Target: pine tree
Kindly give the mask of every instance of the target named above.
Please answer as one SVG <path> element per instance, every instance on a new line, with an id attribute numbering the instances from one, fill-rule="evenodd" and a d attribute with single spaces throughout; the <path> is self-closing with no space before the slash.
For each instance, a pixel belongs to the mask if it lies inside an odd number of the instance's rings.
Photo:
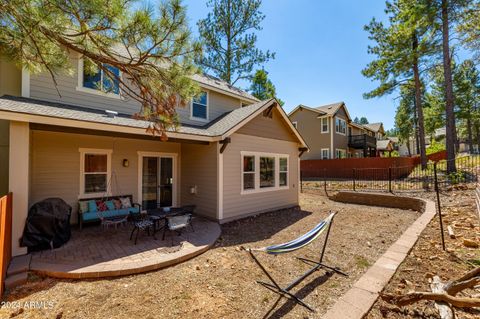
<path id="1" fill-rule="evenodd" d="M 207 4 L 212 10 L 205 19 L 200 20 L 197 24 L 202 42 L 203 42 L 205 55 L 197 62 L 208 71 L 212 71 L 217 76 L 230 84 L 235 84 L 238 80 L 251 78 L 254 67 L 262 65 L 275 56 L 275 54 L 269 51 L 264 52 L 256 47 L 257 35 L 253 32 L 261 30 L 260 24 L 265 17 L 260 11 L 261 0 L 209 0 Z"/>
<path id="2" fill-rule="evenodd" d="M 251 81 L 251 85 L 249 89 L 253 96 L 263 101 L 272 98 L 276 98 L 280 105 L 283 106 L 284 102 L 282 100 L 278 99 L 276 93 L 276 89 L 274 85 L 268 77 L 268 73 L 263 69 L 256 71 Z"/>
<path id="3" fill-rule="evenodd" d="M 60 72 L 74 73 L 73 67 L 69 60 L 69 53 L 75 53 L 83 57 L 91 72 L 100 69 L 112 80 L 118 81 L 121 94 L 142 104 L 142 111 L 139 116 L 154 122 L 150 130 L 166 139 L 165 130 L 175 124 L 175 106 L 179 103 L 185 103 L 199 90 L 189 76 L 197 71 L 193 64 L 195 54 L 199 52 L 200 47 L 191 40 L 185 9 L 178 0 L 169 0 L 161 3 L 156 14 L 153 8 L 134 8 L 129 0 L 98 0 L 82 1 L 78 0 L 64 1 L 39 0 L 33 1 L 10 0 L 0 2 L 0 53 L 5 55 L 34 74 L 45 71 L 49 72 L 56 85 L 56 74 Z M 117 68 L 122 75 L 115 75 L 109 66 Z"/>
<path id="4" fill-rule="evenodd" d="M 421 64 L 424 68 L 430 61 L 431 56 L 438 52 L 438 45 L 433 36 L 432 31 L 435 27 L 431 24 L 433 12 L 428 5 L 429 0 L 396 0 L 386 3 L 386 12 L 389 17 L 388 27 L 374 19 L 365 28 L 370 34 L 369 39 L 375 42 L 375 46 L 369 46 L 369 53 L 376 56 L 376 60 L 372 61 L 362 72 L 364 76 L 380 81 L 379 87 L 364 95 L 367 99 L 393 93 L 399 85 L 408 81 L 413 78 L 415 90 L 415 103 L 417 116 L 420 152 L 422 168 L 426 168 L 426 159 L 424 124 L 422 103 L 423 95 L 420 75 L 421 71 Z"/>
<path id="5" fill-rule="evenodd" d="M 470 1 L 463 7 L 460 15 L 461 21 L 457 26 L 457 30 L 462 38 L 462 42 L 464 46 L 472 51 L 476 59 L 477 63 L 480 62 L 480 1 L 476 0 L 477 1 Z"/>
<path id="6" fill-rule="evenodd" d="M 415 105 L 415 94 L 413 89 L 411 85 L 407 84 L 400 87 L 400 102 L 397 108 L 395 118 L 395 128 L 396 134 L 399 139 L 399 142 L 406 144 L 409 156 L 413 155 L 410 146 L 410 141 L 412 137 L 414 129 L 414 116 L 413 116 Z"/>
<path id="7" fill-rule="evenodd" d="M 369 124 L 369 122 L 367 118 L 365 117 L 361 117 L 359 121 L 359 123 L 363 125 L 368 124 Z"/>

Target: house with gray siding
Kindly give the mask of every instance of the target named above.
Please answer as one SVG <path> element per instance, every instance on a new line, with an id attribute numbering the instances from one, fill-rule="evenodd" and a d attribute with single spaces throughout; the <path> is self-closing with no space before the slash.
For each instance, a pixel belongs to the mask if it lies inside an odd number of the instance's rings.
<path id="1" fill-rule="evenodd" d="M 344 102 L 340 102 L 317 107 L 310 107 L 303 105 L 297 106 L 294 110 L 289 113 L 289 118 L 305 140 L 309 146 L 310 151 L 302 155 L 302 160 L 313 159 L 338 159 L 352 157 L 365 157 L 376 156 L 377 138 L 380 134 L 380 127 L 382 131 L 384 129 L 380 122 L 372 126 L 379 129 L 376 132 L 371 126 L 354 123 L 351 118 Z"/>
<path id="2" fill-rule="evenodd" d="M 50 197 L 59 197 L 73 207 L 71 223 L 75 224 L 79 220 L 78 201 L 82 199 L 129 194 L 145 209 L 195 204 L 197 214 L 222 223 L 254 214 L 299 205 L 299 155 L 307 150 L 307 144 L 289 120 L 287 115 L 275 99 L 260 101 L 249 94 L 218 79 L 203 74 L 194 77 L 202 92 L 186 106 L 176 108 L 181 124 L 178 129 L 167 131 L 168 141 L 163 141 L 146 131 L 151 123 L 131 117 L 141 109 L 139 104 L 125 96 L 115 87 L 107 93 L 92 83 L 91 76 L 84 73 L 82 56 L 71 55 L 70 60 L 75 71 L 73 75 L 59 74 L 56 88 L 48 73 L 31 74 L 14 66 L 10 61 L 0 59 L 0 164 L 2 180 L 0 192 L 13 192 L 13 256 L 26 253 L 26 249 L 19 246 L 29 207 L 37 202 Z"/>

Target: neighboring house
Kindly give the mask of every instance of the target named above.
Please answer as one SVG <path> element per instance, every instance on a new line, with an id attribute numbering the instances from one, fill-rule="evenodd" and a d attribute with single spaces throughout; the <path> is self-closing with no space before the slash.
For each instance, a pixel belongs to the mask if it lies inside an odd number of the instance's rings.
<path id="1" fill-rule="evenodd" d="M 377 140 L 377 155 L 383 157 L 389 155 L 387 156 L 391 156 L 391 155 L 394 150 L 394 146 L 391 140 L 389 139 L 386 139 L 382 140 Z"/>
<path id="2" fill-rule="evenodd" d="M 384 131 L 383 123 L 379 122 L 378 123 L 374 123 L 364 124 L 363 126 L 367 129 L 369 130 L 369 134 L 372 136 L 373 136 L 378 140 L 384 140 L 385 138 L 385 129 Z"/>
<path id="3" fill-rule="evenodd" d="M 295 206 L 299 204 L 299 154 L 307 150 L 306 144 L 276 100 L 259 101 L 251 95 L 215 78 L 204 76 L 194 76 L 203 92 L 187 106 L 176 110 L 182 124 L 177 131 L 167 131 L 168 141 L 163 142 L 146 131 L 150 123 L 132 118 L 132 114 L 140 110 L 140 105 L 128 98 L 119 95 L 119 88 L 114 86 L 110 93 L 99 91 L 93 80 L 103 78 L 100 71 L 95 77 L 84 74 L 81 56 L 71 56 L 71 61 L 76 71 L 72 76 L 61 74 L 57 77 L 59 95 L 48 73 L 33 75 L 17 69 L 9 62 L 2 60 L 0 76 L 0 129 L 9 139 L 0 141 L 1 168 L 6 162 L 7 172 L 2 172 L 2 180 L 8 180 L 8 190 L 13 192 L 13 256 L 27 252 L 19 246 L 18 240 L 21 236 L 29 207 L 36 202 L 49 197 L 60 197 L 73 207 L 72 224 L 77 221 L 78 199 L 127 194 L 132 194 L 135 201 L 142 204 L 144 209 L 194 204 L 198 214 L 222 223 L 260 212 Z M 106 110 L 118 112 L 106 114 Z"/>
<path id="4" fill-rule="evenodd" d="M 350 157 L 361 157 L 376 156 L 376 135 L 383 131 L 383 125 L 380 125 L 382 131 L 376 131 L 367 126 L 357 124 L 352 121 L 347 108 L 344 102 L 340 102 L 314 108 L 302 105 L 297 106 L 289 115 L 289 118 L 305 140 L 310 148 L 310 152 L 306 153 L 302 156 L 302 160 L 311 159 L 334 159 Z"/>

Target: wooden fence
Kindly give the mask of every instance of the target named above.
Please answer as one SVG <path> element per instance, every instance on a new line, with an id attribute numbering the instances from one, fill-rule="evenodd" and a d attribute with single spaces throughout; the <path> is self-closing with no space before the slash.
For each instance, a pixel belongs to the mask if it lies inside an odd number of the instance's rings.
<path id="1" fill-rule="evenodd" d="M 12 239 L 11 241 L 12 233 L 12 193 L 9 194 L 0 198 L 0 296 L 2 296 L 4 291 L 5 285 L 5 280 L 7 271 L 12 255 Z"/>
<path id="2" fill-rule="evenodd" d="M 315 179 L 330 178 L 352 178 L 354 173 L 357 178 L 375 177 L 379 179 L 398 178 L 402 178 L 408 176 L 420 162 L 420 156 L 412 157 L 377 157 L 355 158 L 320 160 L 302 160 L 300 164 L 302 177 L 307 179 L 311 178 Z M 446 159 L 446 150 L 426 156 L 430 160 L 436 162 L 440 160 Z"/>

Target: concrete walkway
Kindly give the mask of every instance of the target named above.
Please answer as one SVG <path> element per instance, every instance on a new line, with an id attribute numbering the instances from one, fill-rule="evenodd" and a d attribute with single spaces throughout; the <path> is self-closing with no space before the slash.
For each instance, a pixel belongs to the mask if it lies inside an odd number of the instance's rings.
<path id="1" fill-rule="evenodd" d="M 74 230 L 70 241 L 60 248 L 33 253 L 29 270 L 52 277 L 76 279 L 110 277 L 134 274 L 159 269 L 179 263 L 205 252 L 213 245 L 221 233 L 220 226 L 216 223 L 197 218 L 193 220 L 195 231 L 188 229 L 178 236 L 174 233 L 167 235 L 166 239 L 162 241 L 162 231 L 156 234 L 157 240 L 145 233 L 140 233 L 137 244 L 129 239 L 131 227 L 125 226 L 115 230 L 111 228 L 103 231 L 100 227 L 87 227 L 82 231 Z"/>
<path id="2" fill-rule="evenodd" d="M 327 319 L 359 319 L 366 315 L 377 299 L 379 294 L 388 283 L 395 273 L 400 264 L 401 264 L 417 241 L 418 237 L 435 215 L 436 213 L 435 203 L 431 201 L 422 199 L 425 203 L 425 209 L 423 213 L 402 235 L 367 271 L 353 286 L 350 290 L 346 292 L 322 318 Z"/>

